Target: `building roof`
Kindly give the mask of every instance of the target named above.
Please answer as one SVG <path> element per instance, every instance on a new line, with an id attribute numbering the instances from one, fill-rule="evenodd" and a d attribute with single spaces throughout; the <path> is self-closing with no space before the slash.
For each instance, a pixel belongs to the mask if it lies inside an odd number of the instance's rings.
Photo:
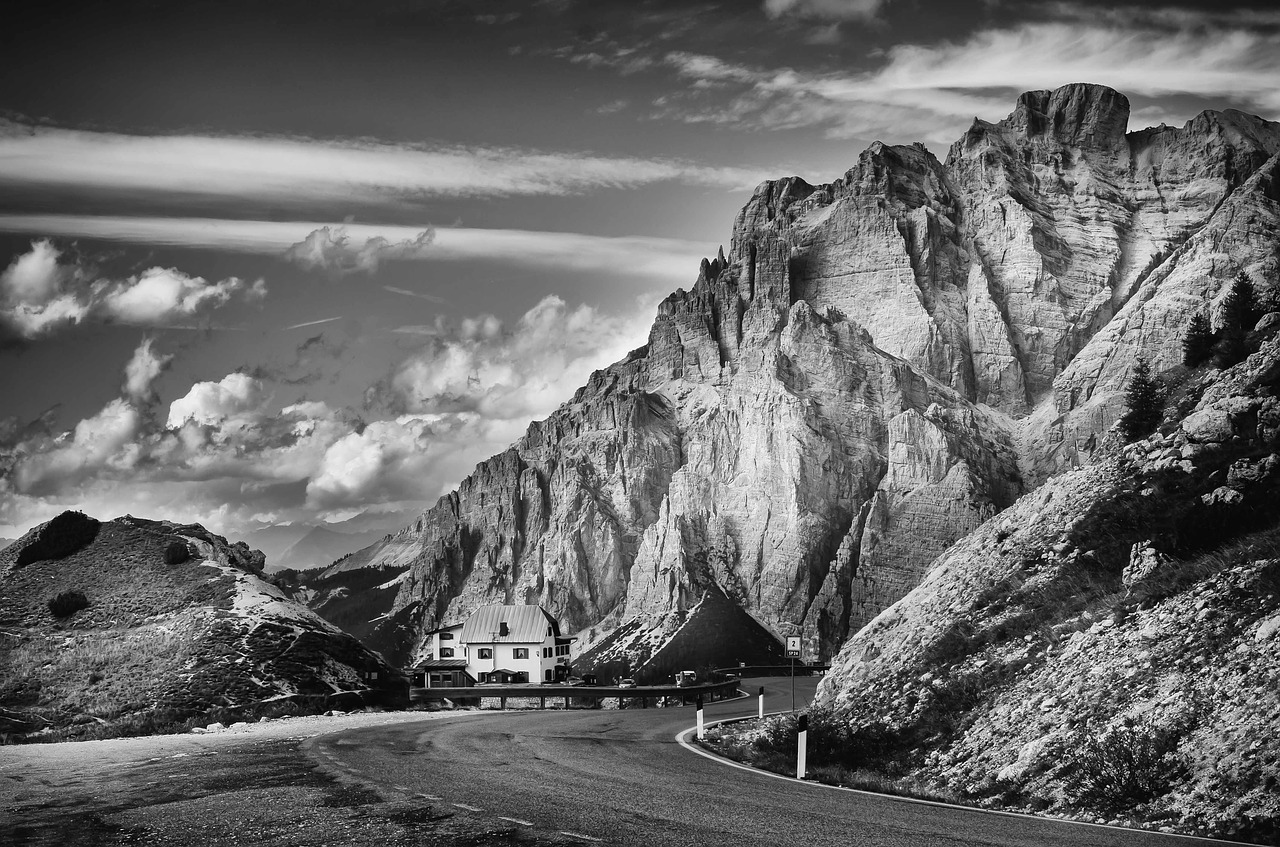
<path id="1" fill-rule="evenodd" d="M 465 668 L 468 664 L 466 659 L 433 659 L 420 662 L 414 666 L 414 670 L 455 669 Z"/>
<path id="2" fill-rule="evenodd" d="M 431 635 L 437 633 L 456 630 L 461 628 L 465 624 L 459 623 L 458 623 L 448 625 L 439 627 L 425 632 L 424 635 Z"/>
<path id="3" fill-rule="evenodd" d="M 515 643 L 542 644 L 547 637 L 547 630 L 550 626 L 554 635 L 559 636 L 559 625 L 552 616 L 536 605 L 509 606 L 503 605 L 490 605 L 477 608 L 463 626 L 460 640 L 466 644 L 481 643 Z M 508 634 L 504 636 L 499 635 L 503 623 L 507 624 Z"/>

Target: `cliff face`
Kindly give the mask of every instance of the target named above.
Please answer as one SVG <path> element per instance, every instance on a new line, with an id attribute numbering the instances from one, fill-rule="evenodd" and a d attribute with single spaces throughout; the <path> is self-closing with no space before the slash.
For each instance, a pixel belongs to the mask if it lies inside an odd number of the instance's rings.
<path id="1" fill-rule="evenodd" d="M 657 628 L 668 615 L 689 610 L 710 590 L 722 593 L 776 633 L 803 632 L 809 657 L 829 657 L 843 640 L 916 585 L 935 557 L 1047 476 L 1085 461 L 1117 414 L 1122 388 L 1139 351 L 1165 366 L 1178 358 L 1182 324 L 1190 310 L 1210 302 L 1240 268 L 1257 274 L 1276 268 L 1275 179 L 1280 127 L 1247 115 L 1207 112 L 1178 130 L 1165 127 L 1126 134 L 1128 102 L 1109 88 L 1075 85 L 1021 96 L 1010 118 L 996 124 L 977 121 L 941 163 L 923 147 L 871 146 L 839 181 L 815 187 L 796 177 L 762 184 L 735 221 L 729 253 L 704 262 L 692 289 L 677 291 L 661 305 L 646 346 L 599 373 L 568 403 L 509 449 L 485 463 L 411 527 L 346 559 L 320 579 L 313 606 L 330 617 L 369 611 L 384 617 L 364 637 L 406 658 L 423 628 L 457 619 L 486 602 L 541 603 L 575 631 L 593 627 L 601 637 L 626 620 Z M 376 605 L 348 586 L 371 567 L 383 586 Z"/>

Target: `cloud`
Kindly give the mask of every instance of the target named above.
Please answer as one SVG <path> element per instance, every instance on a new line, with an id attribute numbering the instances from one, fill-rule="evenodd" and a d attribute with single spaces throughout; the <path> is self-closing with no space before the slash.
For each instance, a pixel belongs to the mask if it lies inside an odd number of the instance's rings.
<path id="1" fill-rule="evenodd" d="M 760 180 L 758 173 L 740 168 L 711 166 L 677 159 L 621 157 L 497 147 L 419 146 L 270 137 L 176 135 L 154 136 L 85 131 L 0 121 L 0 184 L 31 190 L 66 189 L 95 190 L 139 196 L 222 197 L 240 204 L 248 200 L 268 204 L 361 203 L 399 206 L 433 197 L 571 196 L 602 189 L 628 189 L 670 181 L 730 189 L 748 188 Z"/>
<path id="2" fill-rule="evenodd" d="M 12 302 L 35 305 L 42 305 L 57 297 L 67 272 L 58 263 L 61 253 L 49 239 L 42 239 L 32 243 L 30 252 L 17 256 L 0 277 L 0 287 L 6 298 Z"/>
<path id="3" fill-rule="evenodd" d="M 124 394 L 133 402 L 141 404 L 154 399 L 153 382 L 168 366 L 174 356 L 157 354 L 153 349 L 153 339 L 148 337 L 143 340 L 125 367 L 125 375 Z"/>
<path id="4" fill-rule="evenodd" d="M 186 395 L 172 402 L 170 406 L 166 426 L 171 429 L 178 429 L 188 422 L 209 426 L 222 426 L 234 419 L 241 421 L 243 425 L 251 425 L 261 411 L 267 398 L 261 381 L 244 373 L 231 373 L 218 382 L 198 382 L 191 387 Z"/>
<path id="5" fill-rule="evenodd" d="M 1021 22 L 981 26 L 956 38 L 929 43 L 899 43 L 869 57 L 866 70 L 756 65 L 702 52 L 670 50 L 658 58 L 687 84 L 668 91 L 653 102 L 653 117 L 758 130 L 820 127 L 831 137 L 853 137 L 891 142 L 930 141 L 944 147 L 961 134 L 975 115 L 994 120 L 1007 114 L 1016 93 L 1078 82 L 1100 83 L 1141 99 L 1172 98 L 1158 111 L 1143 103 L 1149 113 L 1185 121 L 1195 114 L 1186 97 L 1244 109 L 1272 118 L 1280 117 L 1280 13 L 1251 10 L 1206 11 L 1180 8 L 1105 8 L 1077 3 L 1047 3 L 1028 7 Z M 882 3 L 833 0 L 771 0 L 765 6 L 776 14 L 836 20 L 872 11 Z M 601 62 L 621 71 L 618 62 L 604 56 Z"/>
<path id="6" fill-rule="evenodd" d="M 438 229 L 430 249 L 404 254 L 398 258 L 420 261 L 492 261 L 523 267 L 592 272 L 654 278 L 669 287 L 694 277 L 699 260 L 709 252 L 709 245 L 677 239 L 650 237 L 610 237 L 562 232 L 451 227 Z M 0 232 L 34 233 L 170 246 L 202 247 L 277 256 L 318 230 L 332 225 L 316 222 L 287 222 L 217 219 L 57 215 L 0 215 Z M 350 240 L 364 242 L 380 238 L 394 244 L 414 240 L 422 234 L 422 227 L 346 224 L 341 225 Z"/>
<path id="7" fill-rule="evenodd" d="M 586 304 L 572 308 L 555 295 L 544 298 L 509 327 L 492 315 L 481 315 L 451 327 L 441 321 L 424 348 L 398 365 L 370 398 L 398 413 L 476 413 L 485 420 L 523 422 L 548 414 L 589 378 L 591 371 L 618 360 L 645 341 L 655 304 L 646 304 L 627 315 L 607 315 Z"/>
<path id="8" fill-rule="evenodd" d="M 46 335 L 66 326 L 91 321 L 154 326 L 208 312 L 227 304 L 235 295 L 250 303 L 264 297 L 267 289 L 262 279 L 250 284 L 233 277 L 214 283 L 187 275 L 173 268 L 154 267 L 122 280 L 95 278 L 92 269 L 77 262 L 61 263 L 62 253 L 48 239 L 33 241 L 30 251 L 15 258 L 0 278 L 0 328 L 7 328 L 22 338 L 31 339 Z"/>
<path id="9" fill-rule="evenodd" d="M 308 269 L 317 269 L 340 275 L 361 272 L 372 275 L 383 260 L 416 258 L 428 250 L 435 237 L 435 229 L 430 227 L 421 230 L 416 236 L 398 241 L 391 241 L 381 236 L 367 237 L 359 247 L 352 242 L 345 226 L 323 226 L 312 231 L 302 240 L 289 246 L 283 254 L 285 259 Z"/>
<path id="10" fill-rule="evenodd" d="M 14 475 L 17 489 L 24 494 L 38 495 L 71 485 L 104 470 L 130 471 L 136 464 L 140 453 L 132 443 L 142 429 L 143 419 L 138 409 L 123 398 L 112 401 L 96 414 L 79 422 L 72 431 L 56 439 L 42 450 L 24 458 L 16 467 Z"/>
<path id="11" fill-rule="evenodd" d="M 866 20 L 874 18 L 887 0 L 764 0 L 764 11 L 769 18 L 776 18 L 787 16 L 833 20 Z"/>

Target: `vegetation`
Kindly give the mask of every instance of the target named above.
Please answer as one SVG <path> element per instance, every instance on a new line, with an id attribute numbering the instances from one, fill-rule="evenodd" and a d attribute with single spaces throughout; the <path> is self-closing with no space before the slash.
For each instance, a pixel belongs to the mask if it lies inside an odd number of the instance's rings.
<path id="1" fill-rule="evenodd" d="M 90 606 L 89 601 L 83 592 L 73 590 L 63 592 L 49 599 L 48 608 L 55 618 L 64 618 Z"/>
<path id="2" fill-rule="evenodd" d="M 1121 432 L 1126 442 L 1131 442 L 1144 437 L 1154 431 L 1162 419 L 1165 391 L 1159 379 L 1152 374 L 1149 364 L 1144 357 L 1138 356 L 1133 375 L 1127 389 L 1125 401 L 1125 411 L 1119 422 Z"/>
<path id="3" fill-rule="evenodd" d="M 1229 367 L 1243 360 L 1248 354 L 1246 343 L 1247 334 L 1256 324 L 1259 316 L 1257 297 L 1251 279 L 1242 271 L 1237 275 L 1221 305 L 1222 322 L 1214 352 L 1216 366 L 1223 368 Z"/>
<path id="4" fill-rule="evenodd" d="M 1208 315 L 1203 311 L 1198 311 L 1191 317 L 1183 343 L 1183 361 L 1186 366 L 1194 368 L 1209 360 L 1213 353 L 1215 338 Z"/>
<path id="5" fill-rule="evenodd" d="M 1182 734 L 1177 727 L 1161 727 L 1149 722 L 1130 718 L 1098 735 L 1083 739 L 1076 756 L 1077 771 L 1074 783 L 1079 801 L 1111 808 L 1131 805 L 1151 799 L 1164 793 L 1173 782 L 1185 774 L 1186 765 L 1176 752 Z"/>

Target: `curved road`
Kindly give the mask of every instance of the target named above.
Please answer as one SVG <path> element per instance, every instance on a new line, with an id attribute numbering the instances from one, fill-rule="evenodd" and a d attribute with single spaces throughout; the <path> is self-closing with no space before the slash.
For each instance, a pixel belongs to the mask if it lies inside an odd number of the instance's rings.
<path id="1" fill-rule="evenodd" d="M 395 792 L 550 833 L 565 833 L 583 842 L 641 846 L 714 844 L 763 845 L 1102 845 L 1133 847 L 1204 844 L 1203 840 L 982 812 L 802 784 L 732 767 L 686 750 L 674 738 L 696 721 L 693 706 L 680 708 L 577 711 L 473 712 L 429 723 L 382 726 L 322 736 L 305 746 L 310 756 L 345 774 Z M 765 687 L 767 710 L 790 707 L 790 679 L 748 680 L 745 691 Z M 756 697 L 707 705 L 707 721 L 756 713 Z M 817 680 L 796 679 L 797 705 L 811 698 Z"/>

